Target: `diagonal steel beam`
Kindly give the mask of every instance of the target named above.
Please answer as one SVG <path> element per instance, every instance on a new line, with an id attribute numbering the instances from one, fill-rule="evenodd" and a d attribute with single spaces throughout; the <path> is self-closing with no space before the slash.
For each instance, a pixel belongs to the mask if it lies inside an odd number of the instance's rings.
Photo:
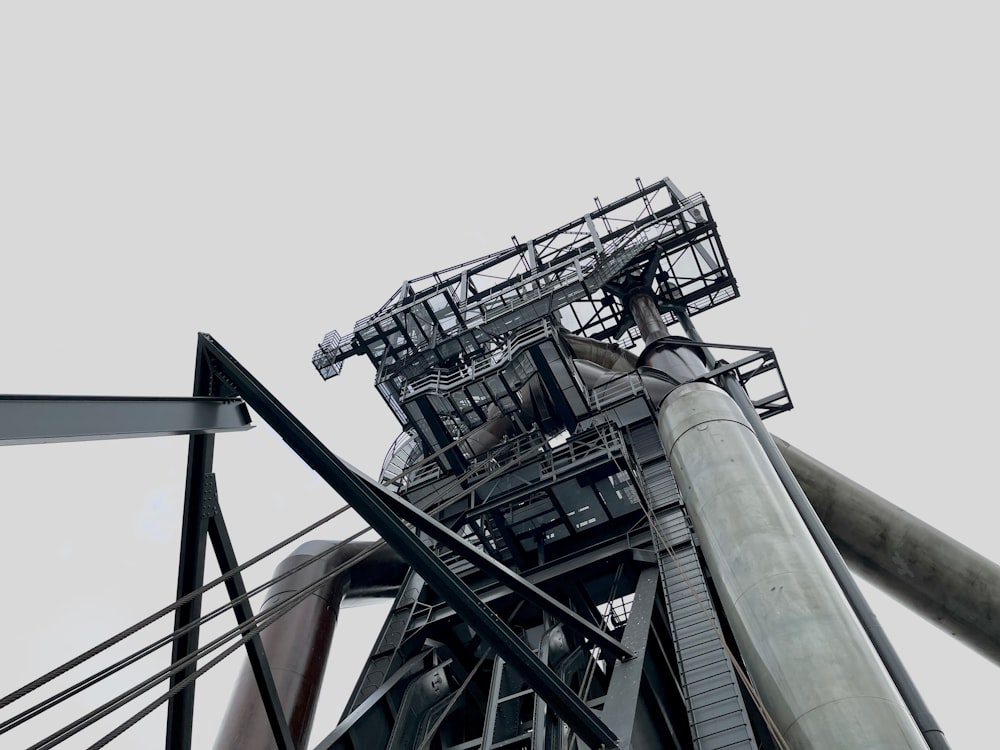
<path id="1" fill-rule="evenodd" d="M 344 462 L 358 478 L 367 484 L 387 506 L 402 518 L 447 547 L 481 570 L 491 575 L 499 582 L 526 600 L 550 614 L 576 633 L 592 641 L 619 659 L 631 659 L 635 654 L 620 642 L 524 578 L 471 544 L 437 520 Z"/>
<path id="2" fill-rule="evenodd" d="M 583 742 L 596 749 L 618 747 L 617 738 L 577 694 L 573 691 L 491 610 L 424 544 L 382 500 L 369 484 L 359 479 L 345 463 L 330 451 L 236 360 L 207 334 L 200 334 L 200 344 L 213 363 L 213 371 L 227 380 L 255 412 L 275 430 L 296 454 L 312 468 L 360 514 L 455 610 L 532 688 L 573 730 Z"/>
<path id="3" fill-rule="evenodd" d="M 283 750 L 295 750 L 296 746 L 278 694 L 274 679 L 259 633 L 254 631 L 253 637 L 246 641 L 247 656 L 260 693 L 260 697 L 277 747 Z M 221 573 L 226 574 L 239 568 L 234 549 L 221 510 L 216 506 L 208 521 L 208 532 Z M 237 572 L 225 582 L 238 623 L 245 633 L 253 631 L 255 627 L 255 617 L 249 601 L 245 598 L 247 592 L 241 573 Z M 213 493 L 217 493 L 213 475 L 211 484 Z"/>

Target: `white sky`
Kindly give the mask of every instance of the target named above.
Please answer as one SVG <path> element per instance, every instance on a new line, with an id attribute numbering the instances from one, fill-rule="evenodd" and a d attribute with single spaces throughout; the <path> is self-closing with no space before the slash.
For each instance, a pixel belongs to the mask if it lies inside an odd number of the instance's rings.
<path id="1" fill-rule="evenodd" d="M 744 297 L 696 320 L 706 340 L 774 346 L 797 408 L 771 421 L 772 431 L 995 560 L 1000 559 L 995 462 L 997 424 L 993 213 L 1000 198 L 995 91 L 998 52 L 983 4 L 826 3 L 821 11 L 794 3 L 700 5 L 564 4 L 548 12 L 525 2 L 474 8 L 471 4 L 185 3 L 166 5 L 123 3 L 5 3 L 0 8 L 0 319 L 4 320 L 0 393 L 189 394 L 196 332 L 210 331 L 341 456 L 374 474 L 396 427 L 371 385 L 374 373 L 363 361 L 350 361 L 343 377 L 324 384 L 309 365 L 314 346 L 331 327 L 346 331 L 407 279 L 538 235 L 635 188 L 665 175 L 709 198 Z M 0 692 L 8 691 L 173 599 L 186 440 L 178 438 L 0 449 L 0 569 L 6 571 Z M 216 467 L 224 513 L 242 560 L 341 504 L 264 426 L 218 440 Z M 998 670 L 876 592 L 871 601 L 955 748 L 986 747 L 994 736 Z M 331 729 L 382 613 L 345 614 L 314 741 Z M 234 671 L 222 668 L 198 685 L 197 746 L 210 746 Z M 113 746 L 154 747 L 162 741 L 163 713 L 158 711 Z M 69 719 L 47 718 L 30 732 L 0 737 L 0 748 L 21 747 Z M 251 584 L 267 579 L 276 558 L 249 577 Z M 103 692 L 107 698 L 131 684 L 123 678 Z M 94 703 L 72 702 L 70 719 Z M 343 536 L 343 525 L 316 538 Z"/>

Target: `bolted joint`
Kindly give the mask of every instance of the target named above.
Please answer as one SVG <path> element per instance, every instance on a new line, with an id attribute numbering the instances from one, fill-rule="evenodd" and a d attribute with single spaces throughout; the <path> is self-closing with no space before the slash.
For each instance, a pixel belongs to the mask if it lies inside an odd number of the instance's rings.
<path id="1" fill-rule="evenodd" d="M 220 510 L 216 478 L 215 473 L 206 473 L 203 478 L 202 492 L 200 513 L 202 518 L 209 519 L 219 514 Z"/>

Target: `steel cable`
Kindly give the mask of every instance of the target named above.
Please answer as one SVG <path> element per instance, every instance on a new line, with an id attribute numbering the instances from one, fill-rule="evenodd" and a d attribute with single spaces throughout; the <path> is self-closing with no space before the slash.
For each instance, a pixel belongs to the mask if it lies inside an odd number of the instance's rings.
<path id="1" fill-rule="evenodd" d="M 153 685 L 185 669 L 199 658 L 215 650 L 231 638 L 252 628 L 237 644 L 170 690 L 168 694 L 120 727 L 123 732 L 197 676 L 213 666 L 279 618 L 330 579 L 372 554 L 386 543 L 380 539 L 370 547 L 323 576 L 282 603 L 254 617 L 130 689 L 33 746 L 40 749 L 52 747 L 106 716 L 150 689 Z M 104 651 L 159 619 L 267 557 L 276 551 L 350 509 L 351 505 L 345 505 L 222 575 L 56 668 L 0 699 L 0 709 L 5 707 Z M 272 579 L 166 636 L 25 711 L 0 725 L 0 734 L 4 733 L 87 688 L 133 664 L 174 639 L 212 619 L 266 588 L 288 577 L 369 531 L 372 527 L 367 527 L 292 569 Z M 443 499 L 425 511 L 432 514 L 448 503 L 449 499 Z"/>
<path id="2" fill-rule="evenodd" d="M 0 709 L 5 707 L 95 656 L 154 622 L 170 612 L 200 596 L 207 591 L 226 581 L 275 552 L 279 549 L 351 509 L 351 505 L 345 505 L 332 513 L 308 526 L 228 572 L 180 598 L 174 602 L 104 641 L 0 699 Z"/>
<path id="3" fill-rule="evenodd" d="M 271 586 L 293 575 L 316 561 L 333 553 L 370 530 L 366 528 L 355 533 L 326 550 L 313 556 L 300 564 L 231 600 L 194 621 L 147 645 L 128 656 L 5 721 L 0 724 L 0 735 L 5 733 L 123 669 L 135 663 L 188 632 L 205 624 Z"/>
<path id="4" fill-rule="evenodd" d="M 83 716 L 33 745 L 27 750 L 47 750 L 81 731 L 146 692 L 158 683 L 185 669 L 202 657 L 216 650 L 235 636 L 245 634 L 239 641 L 203 667 L 198 669 L 171 689 L 165 694 L 104 737 L 93 747 L 101 747 L 116 736 L 132 726 L 199 675 L 213 667 L 234 651 L 278 620 L 291 609 L 324 585 L 333 577 L 342 573 L 372 554 L 386 543 L 379 541 L 346 561 L 308 586 L 274 607 L 260 613 L 245 623 L 228 631 L 189 655 L 142 681 Z"/>
<path id="5" fill-rule="evenodd" d="M 203 668 L 196 671 L 194 675 L 199 675 L 219 662 L 225 656 L 233 652 L 257 633 L 270 625 L 328 581 L 372 554 L 387 543 L 383 540 L 378 540 L 365 550 L 346 561 L 288 599 L 273 608 L 257 614 L 245 623 L 230 630 L 186 657 L 133 687 L 76 721 L 32 746 L 29 750 L 41 750 L 52 747 L 106 716 L 150 689 L 153 685 L 185 669 L 199 658 L 217 649 L 226 641 L 252 627 L 250 633 Z M 223 612 L 240 600 L 295 573 L 316 560 L 333 552 L 372 529 L 365 527 L 351 536 L 294 568 L 221 607 L 201 619 L 212 618 Z M 339 514 L 351 506 L 346 506 L 263 553 L 241 567 L 245 567 Z M 161 698 L 122 725 L 118 734 L 134 724 L 167 699 Z M 166 642 L 194 627 L 196 623 L 192 624 L 161 639 Z M 444 498 L 426 511 L 433 514 L 450 501 Z M 177 693 L 179 685 L 167 692 L 169 696 Z M 184 602 L 178 601 L 169 608 L 165 608 L 164 613 Z M 178 684 L 190 684 L 190 676 Z M 215 585 L 225 578 L 220 578 L 205 587 Z"/>

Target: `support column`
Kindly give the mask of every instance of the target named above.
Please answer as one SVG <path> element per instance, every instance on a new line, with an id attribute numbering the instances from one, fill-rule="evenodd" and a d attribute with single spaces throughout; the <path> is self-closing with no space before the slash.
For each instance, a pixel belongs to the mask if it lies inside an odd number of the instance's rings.
<path id="1" fill-rule="evenodd" d="M 178 571 L 177 600 L 203 586 L 206 549 L 210 513 L 205 511 L 205 501 L 212 495 L 210 486 L 214 452 L 214 434 L 195 434 L 190 437 L 187 464 L 186 483 Z M 192 739 L 195 685 L 193 681 L 169 700 L 166 733 L 166 750 L 190 750 Z M 212 370 L 200 342 L 196 357 L 193 396 L 211 396 Z M 196 625 L 173 641 L 171 660 L 174 664 L 198 650 L 200 628 Z M 175 610 L 174 630 L 178 631 L 200 620 L 202 599 L 200 595 Z M 197 667 L 195 662 L 171 676 L 170 687 L 174 687 L 194 673 Z"/>

